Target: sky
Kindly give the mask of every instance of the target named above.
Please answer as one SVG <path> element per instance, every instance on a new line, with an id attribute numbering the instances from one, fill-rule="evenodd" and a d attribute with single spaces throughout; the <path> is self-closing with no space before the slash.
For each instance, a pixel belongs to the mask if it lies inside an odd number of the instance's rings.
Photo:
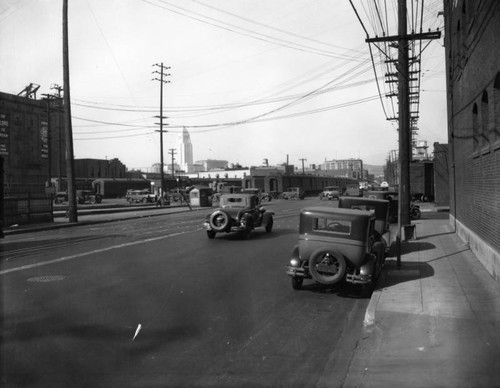
<path id="1" fill-rule="evenodd" d="M 159 65 L 166 66 L 163 89 L 164 141 L 164 160 L 170 161 L 170 150 L 179 155 L 180 134 L 184 126 L 190 134 L 195 160 L 220 159 L 246 166 L 261 166 L 266 158 L 271 166 L 287 162 L 296 166 L 318 164 L 326 160 L 360 158 L 365 164 L 384 165 L 389 152 L 398 148 L 397 122 L 389 119 L 397 116 L 397 99 L 385 97 L 391 92 L 386 73 L 391 72 L 384 60 L 394 58 L 394 50 L 383 44 L 371 45 L 365 42 L 366 36 L 397 35 L 396 1 L 331 0 L 69 0 L 68 17 L 70 90 L 75 158 L 119 159 L 130 169 L 150 170 L 152 165 L 160 161 L 160 136 L 159 132 L 160 98 Z M 62 33 L 62 0 L 0 0 L 0 92 L 18 94 L 30 83 L 41 85 L 36 97 L 55 92 L 54 85 L 63 85 Z M 447 143 L 444 46 L 442 37 L 415 47 L 420 59 L 420 92 L 417 140 L 427 141 L 431 151 L 433 142 Z M 408 10 L 408 28 L 442 29 L 442 0 L 422 0 Z"/>

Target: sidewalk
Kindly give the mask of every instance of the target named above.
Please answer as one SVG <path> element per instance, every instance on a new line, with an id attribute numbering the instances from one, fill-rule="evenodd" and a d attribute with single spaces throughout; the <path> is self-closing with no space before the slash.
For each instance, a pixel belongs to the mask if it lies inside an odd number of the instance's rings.
<path id="1" fill-rule="evenodd" d="M 389 258 L 383 273 L 372 296 L 365 316 L 364 333 L 355 350 L 348 374 L 342 386 L 347 387 L 500 387 L 500 286 L 453 231 L 445 213 L 424 213 L 421 220 L 412 222 L 416 225 L 416 240 L 403 242 L 401 261 L 401 268 L 397 267 L 396 258 Z M 339 386 L 338 381 L 330 386 Z"/>

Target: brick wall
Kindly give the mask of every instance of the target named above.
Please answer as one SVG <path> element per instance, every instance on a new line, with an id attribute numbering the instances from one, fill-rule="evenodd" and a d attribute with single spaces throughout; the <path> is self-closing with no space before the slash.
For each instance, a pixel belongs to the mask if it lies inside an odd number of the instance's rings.
<path id="1" fill-rule="evenodd" d="M 437 206 L 449 206 L 450 202 L 450 188 L 449 165 L 449 160 L 448 145 L 444 144 L 434 143 L 434 177 L 435 197 L 434 201 Z"/>
<path id="2" fill-rule="evenodd" d="M 489 258 L 478 257 L 498 280 L 500 277 L 500 120 L 500 52 L 497 48 L 500 31 L 500 0 L 470 1 L 457 1 L 445 0 L 445 40 L 447 67 L 448 105 L 448 114 L 451 164 L 450 173 L 450 208 L 452 219 L 456 219 L 463 230 L 462 235 L 474 236 L 475 253 L 480 256 L 487 251 Z"/>

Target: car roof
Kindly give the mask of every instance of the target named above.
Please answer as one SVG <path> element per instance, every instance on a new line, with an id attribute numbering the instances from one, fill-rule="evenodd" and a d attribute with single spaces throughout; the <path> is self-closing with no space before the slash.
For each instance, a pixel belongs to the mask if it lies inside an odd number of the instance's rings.
<path id="1" fill-rule="evenodd" d="M 220 197 L 228 198 L 226 197 L 239 198 L 245 197 L 243 198 L 252 197 L 256 197 L 256 195 L 252 193 L 227 193 L 229 194 L 224 194 Z"/>

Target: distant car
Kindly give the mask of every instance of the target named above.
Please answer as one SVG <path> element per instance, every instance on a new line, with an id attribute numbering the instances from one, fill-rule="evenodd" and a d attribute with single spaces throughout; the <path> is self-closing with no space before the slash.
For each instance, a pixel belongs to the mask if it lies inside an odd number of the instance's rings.
<path id="1" fill-rule="evenodd" d="M 304 199 L 305 195 L 305 194 L 304 190 L 300 187 L 290 187 L 286 191 L 282 193 L 281 198 L 286 200 L 291 199 L 300 200 Z"/>
<path id="2" fill-rule="evenodd" d="M 96 193 L 92 190 L 76 190 L 76 200 L 78 204 L 86 204 L 84 203 L 98 204 L 102 202 L 102 196 Z M 54 198 L 54 204 L 61 204 L 64 202 L 68 202 L 68 198 L 69 196 L 67 192 L 58 192 Z"/>
<path id="3" fill-rule="evenodd" d="M 249 193 L 257 195 L 260 201 L 264 202 L 267 201 L 271 201 L 272 197 L 268 194 L 270 193 L 262 192 L 262 190 L 258 188 L 244 188 L 240 190 L 243 193 Z"/>
<path id="4" fill-rule="evenodd" d="M 90 203 L 94 204 L 98 204 L 102 202 L 102 197 L 100 194 L 96 194 L 93 190 L 76 190 L 77 203 L 80 204 Z"/>
<path id="5" fill-rule="evenodd" d="M 301 289 L 304 279 L 313 279 L 320 284 L 331 285 L 344 281 L 363 286 L 363 291 L 371 291 L 384 263 L 385 257 L 384 246 L 374 233 L 376 218 L 374 211 L 326 207 L 308 207 L 301 210 L 300 218 L 298 244 L 294 248 L 286 273 L 291 277 L 293 289 Z"/>
<path id="6" fill-rule="evenodd" d="M 362 189 L 360 189 L 359 185 L 349 185 L 344 189 L 343 196 L 359 197 L 362 196 Z"/>
<path id="7" fill-rule="evenodd" d="M 150 193 L 150 191 L 146 189 L 142 189 L 144 190 L 127 190 L 126 199 L 129 204 L 136 203 L 153 203 L 155 199 L 154 195 Z"/>
<path id="8" fill-rule="evenodd" d="M 378 190 L 370 190 L 363 193 L 363 197 L 367 198 L 380 199 L 384 199 L 389 201 L 389 221 L 393 223 L 398 221 L 398 191 Z"/>
<path id="9" fill-rule="evenodd" d="M 233 194 L 225 194 L 220 197 L 220 207 L 207 216 L 203 225 L 209 239 L 215 238 L 217 233 L 222 233 L 237 232 L 244 233 L 247 238 L 250 237 L 252 231 L 258 227 L 264 227 L 266 232 L 271 233 L 273 226 L 273 212 L 268 211 L 259 205 L 258 195 L 245 193 L 235 193 Z"/>
<path id="10" fill-rule="evenodd" d="M 169 201 L 173 202 L 184 201 L 189 201 L 189 197 L 188 192 L 186 189 L 182 189 L 176 188 L 175 189 L 171 189 L 168 194 Z"/>
<path id="11" fill-rule="evenodd" d="M 66 192 L 57 192 L 54 197 L 54 204 L 61 204 L 68 201 L 68 193 Z"/>
<path id="12" fill-rule="evenodd" d="M 326 186 L 320 194 L 319 199 L 322 200 L 324 199 L 329 200 L 337 199 L 338 200 L 340 196 L 340 190 L 338 186 Z"/>

